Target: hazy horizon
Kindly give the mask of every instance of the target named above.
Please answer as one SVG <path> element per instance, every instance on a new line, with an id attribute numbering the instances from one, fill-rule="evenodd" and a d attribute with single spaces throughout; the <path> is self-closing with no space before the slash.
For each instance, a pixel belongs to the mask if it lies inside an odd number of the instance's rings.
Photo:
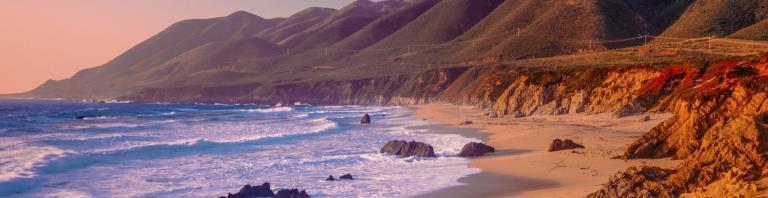
<path id="1" fill-rule="evenodd" d="M 142 41 L 159 32 L 168 26 L 180 20 L 196 18 L 209 18 L 223 16 L 239 10 L 246 11 L 267 18 L 286 17 L 307 7 L 319 7 L 340 8 L 354 0 L 294 0 L 290 1 L 268 0 L 232 0 L 228 1 L 200 0 L 189 2 L 140 0 L 129 1 L 111 0 L 56 1 L 51 0 L 33 0 L 29 1 L 0 1 L 0 22 L 5 25 L 0 30 L 0 67 L 4 70 L 0 74 L 0 94 L 25 92 L 34 88 L 49 79 L 59 80 L 69 78 L 79 70 L 101 65 Z"/>

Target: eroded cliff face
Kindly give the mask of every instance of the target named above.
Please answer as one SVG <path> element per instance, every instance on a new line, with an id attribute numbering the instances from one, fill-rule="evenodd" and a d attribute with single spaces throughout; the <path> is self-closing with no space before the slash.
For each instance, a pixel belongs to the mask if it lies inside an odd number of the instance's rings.
<path id="1" fill-rule="evenodd" d="M 457 67 L 430 70 L 422 73 L 349 80 L 333 80 L 287 83 L 269 87 L 257 84 L 200 88 L 148 89 L 123 99 L 138 101 L 251 103 L 286 103 L 301 102 L 315 104 L 356 104 L 399 105 L 418 104 L 439 101 L 473 105 L 488 109 L 493 115 L 522 117 L 538 114 L 554 115 L 573 113 L 610 113 L 621 116 L 644 112 L 672 112 L 674 116 L 657 126 L 630 145 L 622 157 L 626 159 L 671 157 L 684 160 L 674 171 L 652 167 L 632 168 L 614 177 L 601 189 L 589 196 L 594 197 L 617 197 L 676 196 L 687 192 L 700 191 L 729 173 L 729 181 L 750 183 L 768 176 L 766 163 L 768 150 L 766 128 L 768 105 L 768 65 L 766 56 L 760 59 L 744 58 L 695 66 L 682 64 L 659 67 L 637 66 L 620 68 L 608 67 L 552 69 L 490 65 Z"/>

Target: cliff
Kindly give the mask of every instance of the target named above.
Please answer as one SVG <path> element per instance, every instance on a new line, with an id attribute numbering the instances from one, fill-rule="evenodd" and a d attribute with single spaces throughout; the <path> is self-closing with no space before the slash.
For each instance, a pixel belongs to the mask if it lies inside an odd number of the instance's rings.
<path id="1" fill-rule="evenodd" d="M 286 83 L 274 86 L 257 85 L 209 87 L 205 88 L 148 89 L 123 99 L 143 101 L 188 102 L 273 103 L 352 104 L 403 105 L 440 101 L 474 105 L 486 108 L 498 115 L 521 117 L 539 114 L 554 115 L 573 113 L 612 113 L 617 116 L 646 112 L 670 112 L 675 114 L 630 145 L 622 157 L 627 159 L 672 157 L 683 161 L 675 170 L 666 170 L 655 168 L 632 169 L 615 177 L 601 190 L 590 196 L 595 197 L 622 197 L 634 195 L 676 196 L 686 192 L 701 191 L 708 185 L 716 182 L 729 173 L 728 181 L 753 182 L 766 177 L 768 153 L 765 130 L 768 117 L 768 55 L 761 58 L 747 57 L 712 62 L 699 65 L 691 63 L 680 63 L 660 66 L 594 67 L 560 68 L 525 67 L 506 65 L 467 65 L 432 69 L 422 73 L 363 78 L 351 80 L 325 80 L 309 82 Z"/>

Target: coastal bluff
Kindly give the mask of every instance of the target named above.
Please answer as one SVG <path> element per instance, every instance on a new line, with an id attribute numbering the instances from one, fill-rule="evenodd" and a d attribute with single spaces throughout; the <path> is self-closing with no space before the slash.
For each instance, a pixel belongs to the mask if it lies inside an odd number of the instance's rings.
<path id="1" fill-rule="evenodd" d="M 699 64 L 682 63 L 658 66 L 591 67 L 550 70 L 546 68 L 528 68 L 497 65 L 484 65 L 435 69 L 422 73 L 368 78 L 355 80 L 336 80 L 307 83 L 287 84 L 275 87 L 265 94 L 243 95 L 222 89 L 191 94 L 177 90 L 154 90 L 127 96 L 127 100 L 185 102 L 198 100 L 208 102 L 227 100 L 271 103 L 299 101 L 314 104 L 406 105 L 445 102 L 477 106 L 499 116 L 524 117 L 534 115 L 556 115 L 578 113 L 613 113 L 616 117 L 647 112 L 670 113 L 674 115 L 632 143 L 621 157 L 627 159 L 672 157 L 684 161 L 667 176 L 653 181 L 661 186 L 650 191 L 653 195 L 665 193 L 678 195 L 704 188 L 722 178 L 729 171 L 738 172 L 735 181 L 750 183 L 764 178 L 768 156 L 765 130 L 768 108 L 768 55 L 758 57 L 736 58 Z M 601 197 L 605 193 L 597 193 L 592 196 Z"/>

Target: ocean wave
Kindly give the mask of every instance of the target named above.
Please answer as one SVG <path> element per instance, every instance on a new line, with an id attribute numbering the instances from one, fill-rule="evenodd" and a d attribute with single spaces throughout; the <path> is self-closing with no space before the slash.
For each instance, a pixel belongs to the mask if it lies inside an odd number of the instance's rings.
<path id="1" fill-rule="evenodd" d="M 158 114 L 162 116 L 174 115 L 177 113 L 175 112 L 171 111 L 173 112 L 169 112 Z"/>
<path id="2" fill-rule="evenodd" d="M 109 116 L 98 116 L 96 117 L 84 117 L 83 120 L 96 120 L 111 119 L 115 119 L 119 117 Z"/>
<path id="3" fill-rule="evenodd" d="M 73 129 L 77 130 L 84 129 L 98 129 L 119 128 L 136 128 L 140 126 L 141 125 L 130 123 L 126 123 L 118 122 L 116 123 L 101 123 L 87 124 L 71 126 L 65 126 L 61 128 L 66 129 Z"/>
<path id="4" fill-rule="evenodd" d="M 4 182 L 22 178 L 31 178 L 35 176 L 34 168 L 41 166 L 49 162 L 63 157 L 72 153 L 72 152 L 59 149 L 55 147 L 37 146 L 28 145 L 27 143 L 21 143 L 20 141 L 16 141 L 4 139 L 2 142 L 2 152 L 0 152 L 0 182 Z"/>
<path id="5" fill-rule="evenodd" d="M 189 152 L 194 152 L 195 148 L 223 147 L 235 145 L 255 143 L 259 143 L 262 141 L 273 141 L 277 138 L 292 138 L 290 137 L 305 135 L 321 133 L 332 129 L 338 126 L 336 122 L 323 118 L 311 120 L 311 121 L 315 125 L 306 130 L 286 133 L 266 134 L 258 134 L 238 137 L 234 138 L 225 138 L 213 140 L 204 138 L 182 139 L 175 140 L 164 142 L 146 142 L 132 146 L 98 150 L 94 154 L 103 154 L 131 152 L 137 150 L 171 149 L 174 150 L 185 148 L 190 149 Z M 104 135 L 98 138 L 111 138 L 122 137 L 118 135 Z"/>
<path id="6" fill-rule="evenodd" d="M 253 109 L 239 110 L 237 111 L 252 112 L 266 113 L 285 112 L 289 112 L 295 110 L 291 107 L 272 107 L 274 108 L 258 109 Z"/>

